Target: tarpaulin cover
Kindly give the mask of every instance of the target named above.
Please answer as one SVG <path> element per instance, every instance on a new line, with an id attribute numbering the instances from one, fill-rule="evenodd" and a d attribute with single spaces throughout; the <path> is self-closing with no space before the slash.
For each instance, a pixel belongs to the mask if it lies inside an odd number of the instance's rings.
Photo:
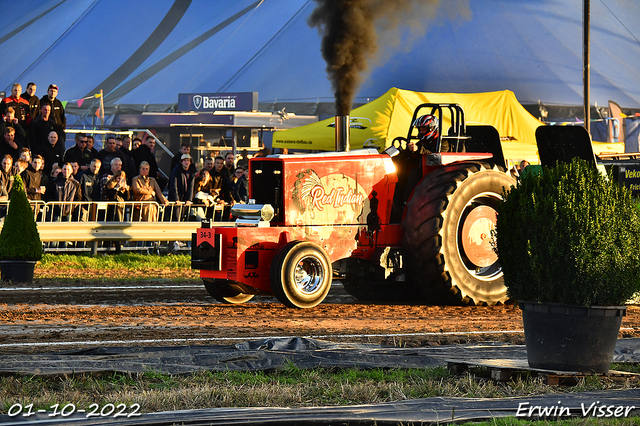
<path id="1" fill-rule="evenodd" d="M 0 374 L 12 373 L 30 375 L 54 375 L 75 373 L 116 372 L 142 373 L 148 371 L 155 371 L 171 374 L 180 374 L 203 370 L 222 371 L 234 370 L 243 371 L 271 370 L 284 368 L 291 362 L 299 368 L 331 367 L 388 368 L 418 368 L 444 366 L 448 360 L 493 360 L 497 359 L 526 360 L 526 350 L 524 346 L 495 342 L 413 348 L 399 348 L 368 344 L 357 344 L 339 343 L 299 337 L 291 338 L 278 338 L 246 342 L 233 345 L 174 346 L 166 347 L 100 347 L 84 350 L 43 354 L 17 355 L 4 355 L 0 360 Z M 619 339 L 613 361 L 640 362 L 640 339 Z"/>

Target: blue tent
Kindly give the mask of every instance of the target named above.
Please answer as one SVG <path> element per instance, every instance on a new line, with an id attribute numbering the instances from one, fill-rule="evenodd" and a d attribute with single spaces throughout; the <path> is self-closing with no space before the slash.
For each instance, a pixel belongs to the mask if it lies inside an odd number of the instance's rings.
<path id="1" fill-rule="evenodd" d="M 260 103 L 282 101 L 331 102 L 333 93 L 320 52 L 320 34 L 306 22 L 316 3 L 311 0 L 22 0 L 2 4 L 3 25 L 0 31 L 0 91 L 10 92 L 12 83 L 36 82 L 40 97 L 51 82 L 60 86 L 59 98 L 71 103 L 104 90 L 107 106 L 131 104 L 176 104 L 178 93 L 258 92 Z M 520 102 L 582 106 L 582 0 L 459 0 L 435 2 L 433 19 L 426 19 L 418 30 L 400 26 L 400 45 L 382 47 L 379 61 L 372 64 L 357 94 L 358 103 L 379 97 L 392 86 L 414 91 L 464 93 L 512 90 Z M 640 108 L 640 3 L 636 0 L 603 0 L 591 2 L 591 101 L 603 106 L 612 99 L 625 108 Z"/>

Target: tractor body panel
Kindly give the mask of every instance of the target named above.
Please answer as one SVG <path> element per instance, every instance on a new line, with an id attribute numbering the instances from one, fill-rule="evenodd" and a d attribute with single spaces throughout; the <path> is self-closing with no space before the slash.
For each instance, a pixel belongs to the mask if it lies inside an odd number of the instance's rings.
<path id="1" fill-rule="evenodd" d="M 275 215 L 269 226 L 248 226 L 199 228 L 193 237 L 192 252 L 192 268 L 199 269 L 202 278 L 222 279 L 241 283 L 254 288 L 263 293 L 270 293 L 269 272 L 277 251 L 288 243 L 296 240 L 313 242 L 325 250 L 331 262 L 350 257 L 370 259 L 377 245 L 399 246 L 402 237 L 401 224 L 389 224 L 396 177 L 393 163 L 388 155 L 370 151 L 360 154 L 354 151 L 348 153 L 338 153 L 314 155 L 282 155 L 250 160 L 250 196 L 259 204 L 270 204 L 274 207 Z"/>

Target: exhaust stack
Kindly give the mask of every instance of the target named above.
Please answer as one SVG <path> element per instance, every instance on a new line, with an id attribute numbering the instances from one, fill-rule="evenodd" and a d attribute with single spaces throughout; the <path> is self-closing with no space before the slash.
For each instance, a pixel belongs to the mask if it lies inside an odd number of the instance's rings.
<path id="1" fill-rule="evenodd" d="M 350 151 L 350 115 L 336 115 L 335 118 L 335 150 L 338 152 L 346 152 Z"/>

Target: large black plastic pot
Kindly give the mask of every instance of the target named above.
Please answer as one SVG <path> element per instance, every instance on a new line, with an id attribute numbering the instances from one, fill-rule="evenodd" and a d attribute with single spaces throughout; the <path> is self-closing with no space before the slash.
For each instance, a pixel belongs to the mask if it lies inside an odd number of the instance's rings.
<path id="1" fill-rule="evenodd" d="M 0 260 L 0 274 L 3 282 L 26 283 L 32 283 L 36 261 L 16 260 Z"/>
<path id="2" fill-rule="evenodd" d="M 593 306 L 589 307 L 551 303 L 520 301 L 520 307 L 522 311 L 528 363 L 530 367 L 551 370 L 605 373 L 609 371 L 622 319 L 626 312 L 626 306 Z"/>

